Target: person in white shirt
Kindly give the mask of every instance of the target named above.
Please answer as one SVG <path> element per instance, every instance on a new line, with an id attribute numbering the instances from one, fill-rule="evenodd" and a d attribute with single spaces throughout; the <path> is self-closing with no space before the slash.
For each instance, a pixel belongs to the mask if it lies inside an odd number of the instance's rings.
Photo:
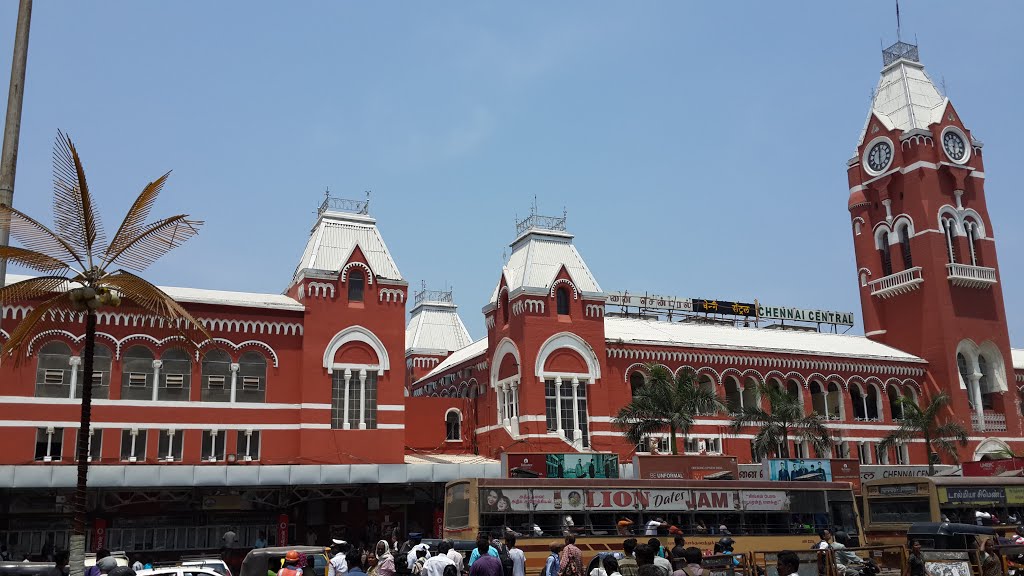
<path id="1" fill-rule="evenodd" d="M 645 535 L 651 536 L 655 536 L 658 534 L 658 530 L 663 527 L 667 528 L 667 523 L 663 519 L 659 517 L 647 522 L 645 529 Z"/>
<path id="2" fill-rule="evenodd" d="M 329 561 L 328 566 L 327 576 L 344 576 L 348 571 L 348 566 L 346 558 L 346 554 L 350 548 L 345 540 L 332 539 L 333 548 L 336 553 Z"/>
<path id="3" fill-rule="evenodd" d="M 779 576 L 799 576 L 798 572 L 800 564 L 800 560 L 796 553 L 792 551 L 787 550 L 780 552 L 777 556 L 777 568 Z"/>
<path id="4" fill-rule="evenodd" d="M 526 561 L 524 552 L 520 549 L 516 547 L 516 536 L 512 535 L 507 535 L 505 541 L 508 552 L 513 564 L 512 576 L 525 576 L 525 563 Z"/>
<path id="5" fill-rule="evenodd" d="M 417 551 L 422 550 L 426 552 L 426 558 L 430 559 L 429 546 L 419 541 L 421 538 L 420 534 L 416 533 L 413 539 L 417 542 L 410 550 L 407 555 L 407 570 L 412 571 L 417 559 Z"/>
<path id="6" fill-rule="evenodd" d="M 602 563 L 606 576 L 621 576 L 617 559 L 611 554 L 610 554 L 603 557 Z"/>
<path id="7" fill-rule="evenodd" d="M 447 555 L 452 545 L 447 541 L 442 541 L 438 547 L 438 554 L 429 558 L 424 564 L 422 576 L 443 576 L 444 568 L 449 565 L 454 566 L 455 562 Z"/>
<path id="8" fill-rule="evenodd" d="M 448 550 L 446 554 L 456 567 L 459 574 L 462 574 L 464 570 L 464 557 L 459 551 L 455 550 L 453 542 L 449 540 L 444 541 L 448 546 Z"/>

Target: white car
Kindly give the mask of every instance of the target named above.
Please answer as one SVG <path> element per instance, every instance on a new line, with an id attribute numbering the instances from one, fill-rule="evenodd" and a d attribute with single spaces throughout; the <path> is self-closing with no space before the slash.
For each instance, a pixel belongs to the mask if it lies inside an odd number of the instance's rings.
<path id="1" fill-rule="evenodd" d="M 150 569 L 146 569 L 136 572 L 136 576 L 221 576 L 218 572 L 212 569 L 194 566 L 187 566 L 179 565 L 177 566 L 162 567 Z"/>
<path id="2" fill-rule="evenodd" d="M 191 559 L 184 559 L 179 563 L 184 567 L 196 567 L 209 568 L 216 572 L 221 576 L 233 576 L 232 572 L 224 560 L 217 558 L 195 558 Z"/>

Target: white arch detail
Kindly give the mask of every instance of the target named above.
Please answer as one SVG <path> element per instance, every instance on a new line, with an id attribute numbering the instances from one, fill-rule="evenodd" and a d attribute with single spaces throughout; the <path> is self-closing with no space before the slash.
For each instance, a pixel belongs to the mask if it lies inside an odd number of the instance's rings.
<path id="1" fill-rule="evenodd" d="M 326 348 L 323 358 L 323 367 L 327 369 L 328 374 L 332 374 L 335 367 L 334 358 L 338 350 L 350 342 L 362 342 L 370 346 L 377 355 L 379 366 L 382 371 L 390 371 L 390 363 L 387 351 L 381 340 L 371 331 L 361 326 L 352 326 L 337 333 L 332 339 Z"/>
<path id="2" fill-rule="evenodd" d="M 979 443 L 974 452 L 974 460 L 980 460 L 982 456 L 995 453 L 1012 453 L 1007 443 L 997 438 L 986 438 Z"/>
<path id="3" fill-rule="evenodd" d="M 498 344 L 492 357 L 490 375 L 490 383 L 492 386 L 497 385 L 500 366 L 501 361 L 507 353 L 511 353 L 520 369 L 519 370 L 521 376 L 522 368 L 521 356 L 515 343 L 509 338 L 505 336 Z"/>
<path id="4" fill-rule="evenodd" d="M 588 368 L 588 374 L 595 380 L 601 378 L 600 363 L 598 358 L 592 347 L 580 337 L 570 332 L 562 332 L 549 337 L 540 348 L 535 365 L 535 374 L 541 378 L 545 375 L 544 366 L 549 356 L 558 349 L 567 348 L 574 350 L 583 358 Z"/>
<path id="5" fill-rule="evenodd" d="M 357 261 L 352 261 L 344 266 L 341 271 L 340 280 L 342 283 L 346 282 L 348 270 L 353 267 L 361 267 L 365 269 L 367 273 L 367 286 L 373 286 L 373 277 L 374 275 L 370 267 L 365 263 Z"/>

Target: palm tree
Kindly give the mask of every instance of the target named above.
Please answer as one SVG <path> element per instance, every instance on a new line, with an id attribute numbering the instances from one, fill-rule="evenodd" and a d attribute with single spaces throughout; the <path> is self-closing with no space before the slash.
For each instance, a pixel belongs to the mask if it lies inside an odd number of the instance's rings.
<path id="1" fill-rule="evenodd" d="M 713 391 L 703 388 L 696 383 L 692 371 L 685 370 L 675 375 L 663 366 L 648 364 L 645 384 L 636 391 L 630 403 L 622 407 L 612 423 L 622 430 L 627 439 L 635 445 L 641 444 L 650 434 L 667 428 L 670 434 L 671 454 L 678 454 L 676 438 L 676 432 L 682 432 L 685 441 L 695 416 L 724 410 L 724 403 Z"/>
<path id="2" fill-rule="evenodd" d="M 0 206 L 0 225 L 6 225 L 22 247 L 0 246 L 0 260 L 20 265 L 42 273 L 37 277 L 0 287 L 0 302 L 38 301 L 0 348 L 0 360 L 9 358 L 18 364 L 29 356 L 28 344 L 41 325 L 48 322 L 66 325 L 65 317 L 85 322 L 81 415 L 77 439 L 77 485 L 74 497 L 70 567 L 73 575 L 80 576 L 83 570 L 86 527 L 86 484 L 88 469 L 88 438 L 90 427 L 97 308 L 108 306 L 119 306 L 123 298 L 141 309 L 162 319 L 194 347 L 196 339 L 188 335 L 207 336 L 206 332 L 188 312 L 160 289 L 142 278 L 119 267 L 141 271 L 170 250 L 182 244 L 196 234 L 201 223 L 180 215 L 148 222 L 149 214 L 170 172 L 146 185 L 131 207 L 112 240 L 106 244 L 102 225 L 88 188 L 82 163 L 70 138 L 59 132 L 53 153 L 54 194 L 54 225 L 53 230 L 10 206 Z"/>
<path id="3" fill-rule="evenodd" d="M 960 462 L 956 445 L 966 446 L 968 442 L 968 433 L 960 424 L 954 421 L 940 422 L 939 413 L 950 404 L 950 396 L 945 391 L 932 397 L 928 405 L 922 408 L 914 400 L 907 397 L 899 397 L 898 401 L 904 413 L 898 428 L 886 436 L 879 444 L 880 449 L 887 450 L 891 447 L 914 438 L 920 438 L 924 440 L 928 454 L 929 475 L 935 475 L 934 464 L 931 454 L 940 450 L 948 455 L 956 463 Z"/>
<path id="4" fill-rule="evenodd" d="M 757 385 L 761 399 L 767 401 L 767 411 L 763 408 L 761 402 L 753 406 L 744 406 L 742 410 L 732 416 L 731 426 L 733 435 L 739 434 L 744 427 L 755 426 L 760 428 L 753 440 L 753 450 L 755 458 L 773 453 L 782 458 L 790 458 L 788 439 L 794 437 L 811 445 L 819 455 L 831 449 L 834 443 L 822 417 L 816 413 L 805 415 L 799 399 L 778 386 L 762 384 Z"/>

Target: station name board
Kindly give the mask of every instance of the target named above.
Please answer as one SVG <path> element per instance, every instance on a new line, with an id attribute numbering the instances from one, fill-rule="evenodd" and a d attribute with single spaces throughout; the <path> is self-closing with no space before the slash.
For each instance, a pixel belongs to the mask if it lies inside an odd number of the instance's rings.
<path id="1" fill-rule="evenodd" d="M 770 306 L 762 305 L 756 302 L 750 303 L 698 298 L 688 298 L 651 294 L 644 292 L 608 292 L 606 298 L 606 306 L 634 307 L 652 310 L 674 311 L 726 315 L 748 318 L 755 317 L 759 319 L 802 322 L 848 326 L 854 326 L 854 313 L 814 309 Z"/>

